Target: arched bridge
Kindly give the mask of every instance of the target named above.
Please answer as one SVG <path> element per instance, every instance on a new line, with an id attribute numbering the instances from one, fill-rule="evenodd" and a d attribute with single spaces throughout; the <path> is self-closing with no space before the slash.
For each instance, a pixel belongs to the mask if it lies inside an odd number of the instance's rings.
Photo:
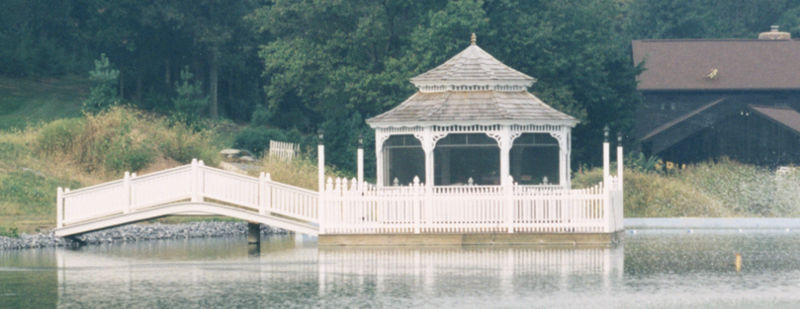
<path id="1" fill-rule="evenodd" d="M 56 235 L 64 237 L 170 215 L 216 215 L 230 217 L 310 235 L 318 235 L 318 218 L 319 196 L 317 192 L 273 181 L 268 174 L 262 174 L 257 178 L 205 166 L 202 161 L 193 160 L 191 164 L 138 177 L 127 173 L 123 179 L 73 191 L 58 189 Z"/>

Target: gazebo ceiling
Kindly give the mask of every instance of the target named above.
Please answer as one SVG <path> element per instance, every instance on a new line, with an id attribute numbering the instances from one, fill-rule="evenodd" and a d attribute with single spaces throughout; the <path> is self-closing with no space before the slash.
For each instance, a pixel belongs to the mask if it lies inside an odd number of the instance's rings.
<path id="1" fill-rule="evenodd" d="M 393 109 L 375 117 L 368 119 L 367 123 L 374 127 L 379 127 L 392 124 L 434 123 L 477 122 L 503 122 L 524 124 L 533 123 L 564 124 L 572 126 L 577 123 L 576 119 L 549 106 L 533 95 L 526 91 L 509 92 L 495 91 L 449 91 L 447 92 L 418 92 Z"/>
<path id="2" fill-rule="evenodd" d="M 472 123 L 519 124 L 541 124 L 574 126 L 578 120 L 549 106 L 527 91 L 535 79 L 504 64 L 476 45 L 474 33 L 470 46 L 444 63 L 433 69 L 411 79 L 419 91 L 391 110 L 365 121 L 374 128 L 381 127 Z"/>

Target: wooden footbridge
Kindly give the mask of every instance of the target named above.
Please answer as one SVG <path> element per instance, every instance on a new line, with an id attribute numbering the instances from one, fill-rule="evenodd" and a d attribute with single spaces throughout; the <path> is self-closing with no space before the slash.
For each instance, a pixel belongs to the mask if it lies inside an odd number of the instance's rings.
<path id="1" fill-rule="evenodd" d="M 170 215 L 216 215 L 230 217 L 310 235 L 318 235 L 318 192 L 273 181 L 264 172 L 257 178 L 206 166 L 201 161 L 193 160 L 191 164 L 138 177 L 134 174 L 125 173 L 124 179 L 76 190 L 58 188 L 56 236 L 69 236 Z"/>

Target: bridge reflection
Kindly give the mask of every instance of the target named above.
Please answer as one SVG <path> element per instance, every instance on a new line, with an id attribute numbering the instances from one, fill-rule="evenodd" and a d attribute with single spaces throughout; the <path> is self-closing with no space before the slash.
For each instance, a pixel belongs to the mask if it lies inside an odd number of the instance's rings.
<path id="1" fill-rule="evenodd" d="M 192 293 L 222 297 L 230 293 L 247 293 L 251 295 L 273 295 L 277 293 L 299 293 L 313 298 L 334 295 L 371 293 L 398 295 L 460 295 L 466 290 L 477 295 L 507 295 L 577 289 L 610 293 L 614 282 L 621 281 L 624 269 L 624 248 L 505 247 L 365 248 L 340 247 L 334 248 L 317 248 L 316 243 L 298 241 L 290 237 L 268 239 L 262 244 L 258 255 L 248 254 L 248 246 L 243 241 L 221 240 L 147 242 L 90 247 L 79 250 L 56 250 L 59 304 L 74 303 L 88 297 L 145 297 L 154 291 L 175 293 L 192 305 Z"/>

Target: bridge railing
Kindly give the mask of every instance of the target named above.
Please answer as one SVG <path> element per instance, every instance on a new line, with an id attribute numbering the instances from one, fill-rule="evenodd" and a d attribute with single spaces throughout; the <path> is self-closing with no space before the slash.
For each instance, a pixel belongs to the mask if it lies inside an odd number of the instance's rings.
<path id="1" fill-rule="evenodd" d="M 57 217 L 57 224 L 59 228 L 69 225 L 132 212 L 166 204 L 185 202 L 206 202 L 230 205 L 266 215 L 279 215 L 285 218 L 314 223 L 318 221 L 318 192 L 273 181 L 264 173 L 258 178 L 205 166 L 202 161 L 193 160 L 191 164 L 141 176 L 126 172 L 123 179 L 72 191 L 58 188 Z"/>

